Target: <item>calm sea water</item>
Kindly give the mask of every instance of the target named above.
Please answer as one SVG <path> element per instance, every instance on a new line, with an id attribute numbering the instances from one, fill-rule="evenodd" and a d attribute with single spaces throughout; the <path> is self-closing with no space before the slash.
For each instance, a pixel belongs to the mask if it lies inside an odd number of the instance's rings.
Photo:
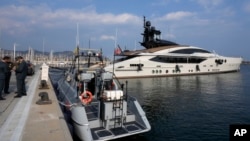
<path id="1" fill-rule="evenodd" d="M 129 93 L 137 98 L 145 111 L 152 128 L 151 131 L 140 135 L 122 139 L 119 140 L 135 140 L 158 141 L 225 141 L 229 141 L 229 124 L 250 124 L 250 65 L 241 65 L 241 72 L 219 74 L 190 76 L 168 77 L 156 78 L 134 79 L 128 79 L 128 83 Z M 123 82 L 126 80 L 121 80 L 119 81 Z"/>

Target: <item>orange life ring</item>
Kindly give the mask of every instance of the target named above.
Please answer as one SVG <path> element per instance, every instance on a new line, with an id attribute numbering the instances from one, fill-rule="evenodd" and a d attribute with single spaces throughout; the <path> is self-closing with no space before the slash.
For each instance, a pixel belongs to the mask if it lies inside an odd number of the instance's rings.
<path id="1" fill-rule="evenodd" d="M 81 99 L 82 103 L 87 104 L 88 104 L 92 101 L 92 97 L 93 97 L 91 92 L 90 91 L 86 91 L 81 94 Z M 85 93 L 87 96 L 88 97 L 85 97 Z"/>

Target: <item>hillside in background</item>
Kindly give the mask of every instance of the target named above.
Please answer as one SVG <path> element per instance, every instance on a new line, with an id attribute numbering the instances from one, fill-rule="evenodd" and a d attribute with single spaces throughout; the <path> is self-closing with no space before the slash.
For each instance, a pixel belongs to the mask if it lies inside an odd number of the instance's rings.
<path id="1" fill-rule="evenodd" d="M 61 55 L 72 56 L 73 54 L 73 52 L 71 51 L 63 51 L 59 52 L 53 52 L 53 55 L 58 56 L 56 55 Z M 50 55 L 50 52 L 46 52 L 35 50 L 34 49 L 34 54 L 37 55 L 47 55 L 45 56 Z M 9 54 L 7 55 L 13 54 L 13 50 L 9 50 L 1 49 L 1 51 L 0 52 L 4 54 Z M 20 51 L 16 50 L 16 54 L 28 54 L 28 50 L 26 51 Z"/>

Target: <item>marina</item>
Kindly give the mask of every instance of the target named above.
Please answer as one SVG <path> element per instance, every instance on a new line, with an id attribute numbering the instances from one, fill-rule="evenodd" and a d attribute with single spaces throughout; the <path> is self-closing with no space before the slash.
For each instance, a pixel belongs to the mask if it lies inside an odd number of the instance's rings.
<path id="1" fill-rule="evenodd" d="M 116 67 L 117 63 L 109 65 L 110 61 L 102 56 L 102 49 L 90 49 L 80 48 L 78 44 L 76 50 L 72 53 L 73 57 L 61 57 L 62 60 L 55 59 L 52 52 L 49 57 L 44 56 L 39 60 L 35 60 L 33 55 L 26 57 L 34 63 L 34 71 L 27 79 L 26 83 L 27 91 L 27 95 L 19 99 L 12 98 L 16 90 L 15 83 L 15 75 L 13 74 L 11 80 L 11 95 L 5 95 L 7 100 L 0 103 L 1 105 L 1 119 L 0 138 L 7 141 L 18 140 L 28 141 L 35 140 L 89 141 L 110 140 L 140 140 L 151 141 L 175 140 L 180 141 L 185 140 L 189 141 L 202 140 L 228 140 L 229 136 L 228 132 L 230 124 L 241 124 L 250 122 L 246 116 L 231 118 L 231 114 L 239 115 L 240 112 L 244 112 L 248 106 L 248 96 L 242 101 L 238 101 L 246 106 L 236 111 L 232 107 L 237 106 L 237 94 L 243 94 L 245 97 L 244 74 L 248 78 L 248 71 L 249 67 L 246 63 L 241 65 L 242 58 L 225 58 L 207 52 L 201 48 L 191 47 L 180 47 L 186 51 L 192 50 L 192 55 L 177 55 L 171 56 L 167 55 L 168 60 L 172 57 L 180 57 L 182 61 L 183 65 L 179 64 L 180 59 L 174 59 L 171 65 L 175 69 L 171 72 L 164 70 L 167 75 L 162 74 L 164 68 L 171 68 L 170 66 L 164 67 L 157 65 L 157 72 L 155 68 L 148 70 L 155 75 L 148 75 L 147 73 L 137 74 L 146 68 L 142 62 L 130 64 L 135 70 L 125 70 L 131 73 L 125 73 L 121 70 L 116 73 L 112 70 L 122 69 L 125 67 Z M 139 59 L 143 60 L 142 56 L 151 57 L 147 51 L 156 52 L 177 45 L 171 42 L 164 42 L 164 47 L 149 47 L 146 50 L 134 51 L 140 54 Z M 202 68 L 196 66 L 199 60 L 202 62 L 206 60 L 210 60 L 210 69 L 206 72 L 202 72 Z M 197 70 L 185 70 L 183 66 L 188 64 Z M 129 56 L 135 52 L 125 52 Z M 144 59 L 145 63 L 150 64 L 146 61 L 153 61 Z M 240 69 L 243 65 L 243 72 L 241 73 Z M 157 53 L 159 57 L 166 57 Z M 223 108 L 223 107 L 230 107 L 233 109 Z M 123 77 L 119 73 L 127 76 Z M 131 57 L 139 57 L 137 55 Z"/>
<path id="2" fill-rule="evenodd" d="M 250 0 L 156 0 L 152 1 L 138 0 L 134 1 L 120 0 L 41 0 L 0 0 L 0 86 L 2 90 L 0 97 L 0 141 L 230 141 L 250 141 L 250 39 Z M 8 87 L 9 77 L 11 75 L 9 89 Z"/>
<path id="3" fill-rule="evenodd" d="M 42 136 L 40 140 L 63 140 L 72 140 L 70 139 L 87 141 L 96 140 L 110 140 L 143 133 L 148 132 L 151 128 L 145 113 L 138 102 L 135 97 L 131 97 L 128 93 L 128 89 L 127 85 L 121 84 L 111 72 L 106 72 L 90 59 L 93 57 L 99 57 L 93 54 L 86 57 L 89 59 L 87 64 L 83 64 L 78 61 L 82 55 L 82 52 L 75 57 L 75 61 L 71 63 L 71 67 L 63 66 L 49 66 L 44 63 L 41 65 L 36 65 L 34 72 L 28 79 L 26 83 L 27 91 L 28 95 L 21 97 L 21 100 L 16 104 L 12 101 L 8 100 L 1 105 L 3 114 L 0 135 L 4 140 L 32 140 L 38 136 Z M 8 116 L 4 114 L 12 103 L 14 107 Z M 11 94 L 13 94 L 17 90 L 12 87 Z M 12 123 L 13 119 L 18 121 Z M 12 74 L 12 81 L 15 80 Z M 9 94 L 4 96 L 8 98 Z M 49 97 L 53 97 L 52 101 Z M 92 67 L 97 65 L 97 67 Z M 41 132 L 44 134 L 39 134 Z"/>
<path id="4" fill-rule="evenodd" d="M 242 59 L 237 57 L 235 65 L 227 65 L 225 61 L 221 62 L 215 61 L 217 68 L 222 66 L 229 70 L 204 73 L 188 73 L 191 75 L 168 75 L 168 77 L 143 74 L 142 76 L 132 77 L 119 77 L 128 79 L 117 79 L 117 76 L 105 66 L 109 64 L 109 60 L 104 60 L 102 54 L 102 49 L 90 49 L 80 48 L 79 44 L 70 59 L 62 60 L 54 60 L 47 58 L 46 64 L 44 61 L 46 57 L 34 63 L 34 72 L 27 79 L 26 85 L 28 95 L 23 97 L 19 100 L 6 95 L 7 101 L 1 103 L 1 120 L 0 137 L 7 141 L 12 140 L 23 140 L 27 141 L 36 139 L 43 140 L 87 141 L 98 140 L 143 140 L 148 141 L 155 140 L 159 141 L 168 140 L 186 140 L 190 141 L 199 140 L 227 140 L 230 134 L 225 134 L 231 124 L 248 123 L 248 120 L 236 119 L 228 119 L 219 114 L 234 114 L 238 111 L 230 111 L 230 109 L 221 109 L 225 103 L 227 107 L 234 106 L 231 98 L 236 97 L 233 93 L 226 95 L 231 89 L 240 92 L 237 88 L 242 88 L 241 83 L 244 74 L 248 75 L 247 70 L 249 65 L 241 64 Z M 15 85 L 15 75 L 12 75 L 11 90 L 12 96 L 16 90 Z M 144 68 L 140 65 L 135 65 L 137 72 Z M 202 51 L 201 49 L 189 47 L 189 49 Z M 157 50 L 162 47 L 146 49 L 149 50 Z M 239 70 L 243 66 L 243 75 Z M 214 107 L 215 111 L 210 108 L 215 105 L 219 107 Z M 54 58 L 53 54 L 50 54 L 50 58 Z M 117 68 L 113 64 L 113 71 Z M 211 129 L 208 125 L 214 125 Z M 175 63 L 175 74 L 177 68 Z M 240 112 L 246 110 L 244 107 Z M 214 58 L 210 56 L 206 59 Z M 139 77 L 141 79 L 133 79 Z M 246 104 L 244 100 L 242 104 Z"/>
<path id="5" fill-rule="evenodd" d="M 249 90 L 249 65 L 242 65 L 240 72 L 206 75 L 168 77 L 152 78 L 129 79 L 129 91 L 132 95 L 137 98 L 142 107 L 145 111 L 152 129 L 148 132 L 135 136 L 127 137 L 119 140 L 139 140 L 152 141 L 175 140 L 180 141 L 185 140 L 189 141 L 208 140 L 229 140 L 229 124 L 249 124 L 249 104 L 250 98 L 248 94 Z M 1 140 L 5 141 L 14 140 L 21 140 L 25 141 L 34 140 L 65 140 L 69 141 L 73 139 L 56 97 L 56 95 L 51 88 L 52 85 L 49 83 L 50 89 L 43 90 L 39 89 L 39 83 L 40 71 L 38 67 L 34 75 L 27 78 L 28 95 L 19 99 L 14 99 L 15 85 L 15 75 L 12 75 L 10 88 L 11 94 L 5 96 L 7 101 L 1 101 L 1 105 L 0 124 L 1 124 L 0 133 Z M 39 92 L 48 92 L 52 104 L 46 105 L 37 105 L 36 102 L 40 99 Z M 120 82 L 125 82 L 125 80 Z"/>

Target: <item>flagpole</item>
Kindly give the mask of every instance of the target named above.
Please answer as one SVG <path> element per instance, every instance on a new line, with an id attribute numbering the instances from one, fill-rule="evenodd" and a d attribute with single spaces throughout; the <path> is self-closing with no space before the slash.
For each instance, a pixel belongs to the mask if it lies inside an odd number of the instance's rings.
<path id="1" fill-rule="evenodd" d="M 114 70 L 115 56 L 115 51 L 117 44 L 117 27 L 116 29 L 115 42 L 114 50 L 113 54 L 114 52 L 113 59 L 113 73 L 114 75 Z"/>

